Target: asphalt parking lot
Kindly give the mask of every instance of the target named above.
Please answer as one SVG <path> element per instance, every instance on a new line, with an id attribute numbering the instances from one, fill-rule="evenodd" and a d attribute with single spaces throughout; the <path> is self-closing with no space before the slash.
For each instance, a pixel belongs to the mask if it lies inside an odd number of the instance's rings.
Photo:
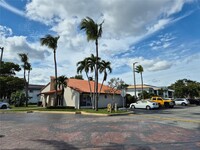
<path id="1" fill-rule="evenodd" d="M 143 150 L 172 150 L 170 149 L 179 150 L 200 150 L 200 106 L 196 106 L 184 107 L 180 106 L 173 109 L 149 110 L 134 110 L 135 114 L 124 116 L 114 116 L 104 117 L 79 115 L 59 114 L 37 113 L 26 113 L 0 114 L 0 149 L 28 149 L 32 150 L 45 149 L 51 150 L 86 149 L 93 149 L 97 150 L 101 149 L 106 150 L 106 149 Z"/>

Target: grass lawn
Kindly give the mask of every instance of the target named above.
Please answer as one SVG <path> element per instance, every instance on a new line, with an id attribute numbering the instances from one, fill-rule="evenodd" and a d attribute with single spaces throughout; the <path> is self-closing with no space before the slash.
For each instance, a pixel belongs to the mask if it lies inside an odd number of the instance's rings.
<path id="1" fill-rule="evenodd" d="M 96 111 L 92 109 L 81 109 L 77 110 L 79 109 L 65 108 L 49 108 L 39 107 L 36 105 L 30 105 L 27 107 L 23 106 L 25 107 L 15 107 L 11 105 L 11 109 L 5 109 L 7 110 L 1 109 L 0 108 L 0 112 L 19 112 L 34 111 L 53 111 L 51 112 L 55 111 L 60 112 L 58 111 L 62 112 L 66 112 L 64 111 L 71 112 L 81 112 L 81 111 L 89 113 L 107 114 L 123 113 L 127 112 L 123 110 L 118 110 L 116 113 L 114 110 L 110 113 L 109 111 L 108 113 L 106 108 L 101 109 L 103 108 L 99 108 L 98 111 Z"/>

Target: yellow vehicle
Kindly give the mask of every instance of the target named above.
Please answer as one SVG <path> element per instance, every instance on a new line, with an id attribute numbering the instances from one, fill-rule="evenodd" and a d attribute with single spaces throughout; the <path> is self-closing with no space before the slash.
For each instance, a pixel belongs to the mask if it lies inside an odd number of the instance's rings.
<path id="1" fill-rule="evenodd" d="M 175 104 L 175 102 L 173 100 L 169 99 L 163 99 L 162 97 L 154 96 L 150 99 L 150 101 L 155 102 L 157 102 L 159 105 L 159 107 L 173 108 Z"/>

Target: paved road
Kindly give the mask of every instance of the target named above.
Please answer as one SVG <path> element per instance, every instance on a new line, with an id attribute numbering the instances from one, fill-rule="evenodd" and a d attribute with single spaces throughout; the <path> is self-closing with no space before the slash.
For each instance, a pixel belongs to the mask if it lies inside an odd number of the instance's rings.
<path id="1" fill-rule="evenodd" d="M 188 150 L 200 150 L 200 118 L 198 117 L 200 112 L 200 107 L 184 108 L 166 110 L 155 110 L 151 111 L 141 110 L 136 110 L 134 115 L 124 116 L 101 117 L 93 116 L 59 114 L 32 113 L 14 114 L 0 114 L 0 149 L 32 149 L 36 150 L 41 149 L 55 150 L 66 149 L 93 149 L 98 150 L 103 149 L 116 150 L 114 149 L 143 150 Z M 192 113 L 192 117 L 186 115 Z"/>

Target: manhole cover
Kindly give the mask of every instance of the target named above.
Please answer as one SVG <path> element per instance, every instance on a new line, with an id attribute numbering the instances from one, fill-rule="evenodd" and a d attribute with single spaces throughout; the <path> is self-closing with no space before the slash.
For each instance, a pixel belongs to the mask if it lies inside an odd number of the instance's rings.
<path id="1" fill-rule="evenodd" d="M 5 137 L 5 135 L 0 135 L 0 138 Z"/>

